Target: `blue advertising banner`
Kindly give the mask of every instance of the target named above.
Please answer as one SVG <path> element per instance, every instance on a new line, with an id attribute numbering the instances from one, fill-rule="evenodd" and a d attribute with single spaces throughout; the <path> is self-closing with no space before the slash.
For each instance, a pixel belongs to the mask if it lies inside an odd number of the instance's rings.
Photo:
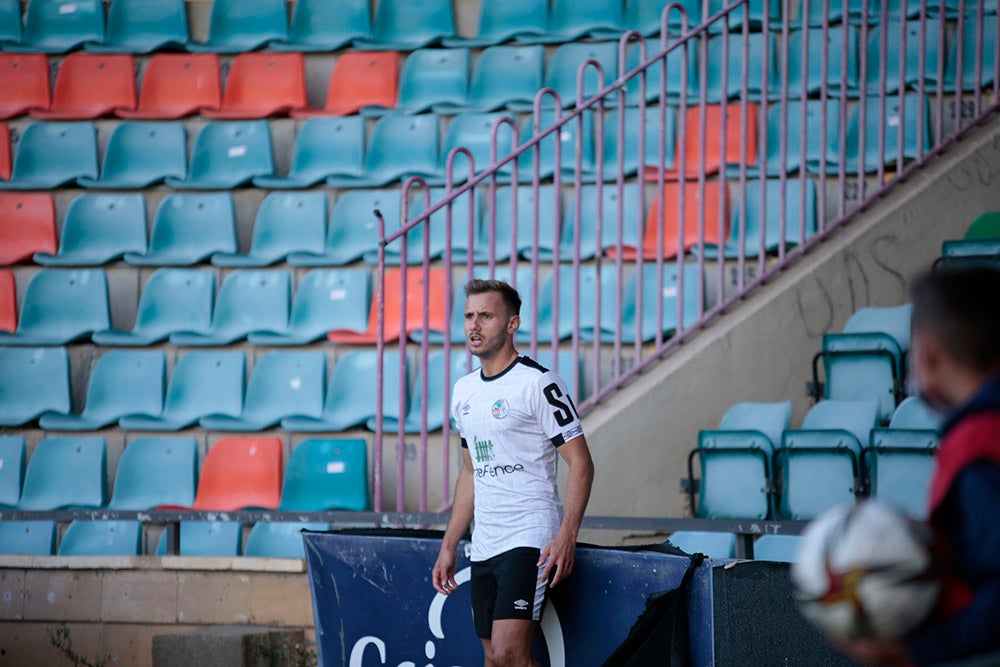
<path id="1" fill-rule="evenodd" d="M 306 557 L 311 586 L 319 660 L 324 667 L 470 667 L 483 664 L 482 646 L 473 629 L 468 583 L 470 576 L 467 542 L 460 543 L 456 580 L 461 585 L 448 597 L 434 591 L 430 573 L 440 548 L 440 540 L 423 537 L 395 537 L 304 532 Z M 639 552 L 581 547 L 572 576 L 553 590 L 545 608 L 534 651 L 542 667 L 583 667 L 600 665 L 623 641 L 651 595 L 677 588 L 689 563 L 688 558 L 651 551 Z M 693 666 L 713 665 L 711 568 L 708 561 L 695 573 L 689 601 L 689 628 Z"/>

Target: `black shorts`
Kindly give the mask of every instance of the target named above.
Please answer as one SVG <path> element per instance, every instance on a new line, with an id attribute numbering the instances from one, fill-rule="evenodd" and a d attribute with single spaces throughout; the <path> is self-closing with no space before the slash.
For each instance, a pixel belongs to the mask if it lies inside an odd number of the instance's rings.
<path id="1" fill-rule="evenodd" d="M 482 639 L 491 638 L 493 621 L 512 619 L 539 621 L 549 582 L 541 579 L 543 568 L 537 565 L 541 553 L 538 548 L 519 547 L 480 562 L 472 562 L 471 567 L 471 597 L 476 634 Z"/>

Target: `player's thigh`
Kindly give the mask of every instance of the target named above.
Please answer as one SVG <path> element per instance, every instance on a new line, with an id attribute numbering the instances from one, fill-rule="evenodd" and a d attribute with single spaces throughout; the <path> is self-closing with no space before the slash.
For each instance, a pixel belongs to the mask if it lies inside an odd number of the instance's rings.
<path id="1" fill-rule="evenodd" d="M 498 619 L 493 622 L 489 656 L 496 667 L 527 667 L 535 664 L 531 657 L 531 644 L 538 623 L 532 620 L 512 619 Z"/>

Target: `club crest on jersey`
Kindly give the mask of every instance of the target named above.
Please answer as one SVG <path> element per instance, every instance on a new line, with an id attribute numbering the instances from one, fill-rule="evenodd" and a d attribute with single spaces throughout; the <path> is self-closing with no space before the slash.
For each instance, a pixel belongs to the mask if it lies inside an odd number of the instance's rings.
<path id="1" fill-rule="evenodd" d="M 505 418 L 509 412 L 509 405 L 506 399 L 499 399 L 493 404 L 491 412 L 494 418 L 499 420 Z"/>

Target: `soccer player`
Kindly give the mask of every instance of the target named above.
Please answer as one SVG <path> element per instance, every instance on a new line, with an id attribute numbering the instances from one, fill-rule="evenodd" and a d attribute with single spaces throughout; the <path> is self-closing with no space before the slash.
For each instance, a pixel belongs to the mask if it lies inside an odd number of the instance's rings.
<path id="1" fill-rule="evenodd" d="M 577 536 L 591 490 L 594 468 L 577 411 L 563 379 L 515 350 L 514 338 L 520 324 L 520 298 L 516 290 L 502 281 L 474 280 L 467 283 L 464 330 L 469 351 L 481 361 L 481 369 L 458 380 L 453 390 L 452 414 L 461 436 L 463 466 L 456 484 L 452 512 L 432 574 L 434 588 L 446 595 L 455 590 L 456 546 L 473 519 L 471 593 L 475 629 L 483 644 L 486 667 L 533 666 L 531 642 L 541 616 L 547 588 L 567 578 L 573 569 Z M 559 499 L 556 473 L 559 455 L 569 466 L 565 508 Z"/>
<path id="2" fill-rule="evenodd" d="M 942 589 L 937 609 L 930 619 L 902 642 L 858 642 L 844 648 L 855 657 L 870 664 L 934 664 L 971 659 L 970 665 L 1000 664 L 1000 493 L 1000 269 L 950 269 L 923 277 L 914 284 L 911 350 L 912 371 L 923 400 L 947 414 L 930 490 L 929 520 L 944 559 Z"/>

